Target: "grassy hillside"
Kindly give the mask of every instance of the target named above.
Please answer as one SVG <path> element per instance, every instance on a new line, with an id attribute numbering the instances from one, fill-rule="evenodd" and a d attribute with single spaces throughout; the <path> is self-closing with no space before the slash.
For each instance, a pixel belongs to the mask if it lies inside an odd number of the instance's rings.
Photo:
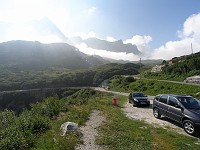
<path id="1" fill-rule="evenodd" d="M 199 90 L 200 92 L 200 86 L 190 85 L 186 84 L 182 84 L 167 82 L 163 82 L 155 80 L 135 79 L 132 77 L 126 77 L 116 76 L 109 80 L 109 89 L 111 90 L 123 92 L 144 91 L 143 92 L 148 95 L 153 95 L 169 93 L 176 94 L 184 94 L 191 95 L 195 97 L 200 99 L 200 95 Z"/>
<path id="2" fill-rule="evenodd" d="M 144 121 L 131 120 L 126 117 L 121 108 L 126 101 L 127 97 L 113 95 L 107 93 L 103 93 L 87 89 L 79 91 L 68 97 L 59 100 L 57 97 L 50 97 L 44 100 L 44 102 L 32 105 L 32 109 L 23 111 L 18 117 L 12 112 L 8 111 L 0 112 L 0 150 L 21 149 L 33 149 L 31 150 L 41 149 L 70 150 L 74 149 L 75 145 L 82 142 L 80 133 L 74 132 L 64 137 L 60 136 L 60 125 L 67 121 L 77 122 L 79 125 L 83 125 L 87 120 L 89 115 L 93 109 L 101 110 L 106 119 L 106 120 L 102 126 L 98 128 L 99 135 L 97 136 L 96 143 L 103 146 L 105 149 L 116 150 L 124 149 L 129 150 L 133 149 L 138 150 L 144 149 L 145 150 L 166 150 L 170 149 L 175 150 L 179 149 L 184 150 L 192 149 L 197 150 L 199 149 L 199 145 L 194 143 L 199 143 L 198 139 L 182 135 L 160 128 L 156 128 L 143 122 Z M 117 98 L 118 107 L 112 105 L 112 99 L 113 97 Z"/>
<path id="3" fill-rule="evenodd" d="M 200 52 L 196 53 L 191 55 L 178 57 L 173 58 L 170 62 L 168 61 L 163 61 L 163 65 L 165 65 L 162 69 L 162 71 L 157 73 L 152 73 L 148 72 L 147 74 L 147 72 L 143 75 L 147 78 L 155 78 L 160 79 L 175 80 L 182 81 L 186 78 L 190 76 L 199 75 L 200 75 Z"/>
<path id="4" fill-rule="evenodd" d="M 39 71 L 32 71 L 34 70 L 26 71 L 14 71 L 8 67 L 4 66 L 0 66 L 0 91 L 8 90 L 23 89 L 43 88 L 46 87 L 59 87 L 80 86 L 97 86 L 103 81 L 115 75 L 127 75 L 132 74 L 130 75 L 138 74 L 139 65 L 130 63 L 128 64 L 121 64 L 114 63 L 110 64 L 102 65 L 98 67 L 94 67 L 90 69 L 84 70 L 71 70 L 64 68 L 58 68 L 50 69 Z"/>

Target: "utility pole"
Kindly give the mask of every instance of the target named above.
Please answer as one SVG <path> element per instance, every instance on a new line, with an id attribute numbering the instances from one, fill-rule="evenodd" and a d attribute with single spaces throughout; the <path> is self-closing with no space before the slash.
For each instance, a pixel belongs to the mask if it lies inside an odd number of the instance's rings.
<path id="1" fill-rule="evenodd" d="M 140 70 L 139 68 L 140 72 L 140 81 L 141 79 L 141 57 L 140 60 Z"/>
<path id="2" fill-rule="evenodd" d="M 192 44 L 191 42 L 191 48 L 192 54 L 193 56 L 193 51 Z"/>

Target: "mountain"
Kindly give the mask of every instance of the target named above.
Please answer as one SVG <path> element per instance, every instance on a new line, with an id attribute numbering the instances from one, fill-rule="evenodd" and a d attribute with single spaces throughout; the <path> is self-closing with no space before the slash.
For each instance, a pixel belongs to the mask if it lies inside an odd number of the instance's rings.
<path id="1" fill-rule="evenodd" d="M 88 55 L 85 54 L 85 58 L 83 54 L 83 59 L 84 57 L 86 61 L 90 64 L 91 64 L 92 68 L 94 66 L 98 66 L 102 64 L 106 64 L 111 63 L 110 61 L 106 60 L 101 57 L 97 55 L 90 55 L 92 56 Z"/>
<path id="2" fill-rule="evenodd" d="M 81 52 L 76 48 L 70 45 L 65 43 L 61 43 L 43 44 L 39 42 L 25 41 L 10 41 L 8 42 L 0 43 L 0 65 L 10 66 L 11 67 L 15 69 L 34 69 L 38 70 L 46 68 L 59 67 L 63 67 L 71 69 L 86 69 L 93 66 L 97 65 L 104 64 L 103 60 L 98 58 L 98 57 L 89 56 Z"/>
<path id="3" fill-rule="evenodd" d="M 101 50 L 105 50 L 113 52 L 121 52 L 132 53 L 136 55 L 140 55 L 141 53 L 138 49 L 136 45 L 133 45 L 129 43 L 128 44 L 124 44 L 122 40 L 118 40 L 118 41 L 111 42 L 104 40 L 103 40 L 96 38 L 89 38 L 84 40 L 79 37 L 73 37 L 69 39 L 76 44 L 80 44 L 83 43 L 87 44 L 88 47 L 95 49 Z"/>
<path id="4" fill-rule="evenodd" d="M 141 63 L 145 65 L 158 65 L 162 63 L 164 61 L 161 59 L 148 59 L 144 60 L 141 60 Z M 121 60 L 117 60 L 109 58 L 102 58 L 105 60 L 109 61 L 111 63 L 119 63 L 123 64 L 128 63 L 136 63 L 134 64 L 140 63 L 140 60 L 136 61 Z"/>

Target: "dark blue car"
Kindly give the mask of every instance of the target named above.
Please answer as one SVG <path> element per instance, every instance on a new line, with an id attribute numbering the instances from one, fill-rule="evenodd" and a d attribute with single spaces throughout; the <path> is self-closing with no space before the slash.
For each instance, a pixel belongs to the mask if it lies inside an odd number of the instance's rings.
<path id="1" fill-rule="evenodd" d="M 182 124 L 183 128 L 184 128 L 185 132 L 191 135 L 195 135 L 195 134 L 199 133 L 200 129 L 200 101 L 191 96 L 182 95 L 166 94 L 160 94 L 155 97 L 153 103 L 153 115 L 157 118 L 161 118 L 159 117 L 164 116 L 177 122 L 181 124 Z"/>
<path id="2" fill-rule="evenodd" d="M 150 105 L 150 101 L 149 101 L 148 97 L 141 92 L 132 92 L 134 93 L 130 93 L 129 96 L 129 103 L 133 103 L 133 106 L 139 106 L 144 105 L 149 106 Z"/>

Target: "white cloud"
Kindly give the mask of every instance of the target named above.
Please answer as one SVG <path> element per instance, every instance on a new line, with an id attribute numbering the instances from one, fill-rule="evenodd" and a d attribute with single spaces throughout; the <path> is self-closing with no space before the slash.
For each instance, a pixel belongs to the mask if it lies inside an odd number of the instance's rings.
<path id="1" fill-rule="evenodd" d="M 89 38 L 93 38 L 96 37 L 97 39 L 97 34 L 93 31 L 88 32 L 90 33 L 78 32 L 73 35 L 74 36 L 79 36 L 84 40 Z"/>
<path id="2" fill-rule="evenodd" d="M 152 37 L 148 35 L 140 36 L 141 35 L 136 35 L 134 36 L 130 39 L 128 39 L 124 41 L 125 44 L 130 43 L 134 45 L 134 44 L 137 45 L 146 45 L 150 42 L 152 41 Z"/>
<path id="3" fill-rule="evenodd" d="M 89 11 L 87 12 L 91 13 L 95 12 L 97 8 L 95 7 L 93 7 L 87 10 Z"/>
<path id="4" fill-rule="evenodd" d="M 106 39 L 107 41 L 112 42 L 116 41 L 116 39 L 110 36 L 107 36 Z"/>
<path id="5" fill-rule="evenodd" d="M 90 8 L 83 11 L 84 14 L 93 14 L 97 9 L 97 8 L 93 6 L 93 7 Z"/>
<path id="6" fill-rule="evenodd" d="M 199 31 L 200 27 L 200 12 L 199 14 L 195 14 L 191 16 L 184 22 L 182 34 L 184 39 L 184 37 L 192 37 L 197 38 L 195 37 L 200 37 L 200 29 Z"/>
<path id="7" fill-rule="evenodd" d="M 53 1 L 45 0 L 8 0 L 8 3 L 6 0 L 6 3 L 4 2 L 1 3 L 0 12 L 0 22 L 12 23 L 15 27 L 15 31 L 12 31 L 13 28 L 7 31 L 8 32 L 6 36 L 7 38 L 9 34 L 13 36 L 10 37 L 13 41 L 12 37 L 20 37 L 25 35 L 26 34 L 27 36 L 27 41 L 34 33 L 28 31 L 31 29 L 26 29 L 30 27 L 30 22 L 37 21 L 46 16 L 47 17 L 55 23 L 61 31 L 67 35 L 73 27 L 73 23 L 68 20 L 72 20 L 72 18 L 69 13 L 67 9 L 63 6 L 58 7 L 54 7 L 52 4 Z M 24 35 L 20 35 L 22 34 L 18 32 L 21 31 Z M 36 37 L 31 37 L 32 40 Z M 62 16 L 63 17 L 58 17 L 58 16 Z M 28 25 L 27 27 L 25 26 Z"/>
<path id="8" fill-rule="evenodd" d="M 168 59 L 168 60 L 174 57 L 178 57 L 179 56 L 191 54 L 191 42 L 194 40 L 190 38 L 185 38 L 185 39 L 178 41 L 171 41 L 167 42 L 164 46 L 162 46 L 159 48 L 154 50 L 153 54 L 152 55 L 153 58 L 158 59 L 162 58 L 163 59 Z M 194 44 L 197 45 L 197 43 Z"/>
<path id="9" fill-rule="evenodd" d="M 131 61 L 135 60 L 139 60 L 139 57 L 131 53 L 127 54 L 125 53 L 127 52 L 119 52 L 121 53 L 107 51 L 105 50 L 99 50 L 88 47 L 85 43 L 81 43 L 80 45 L 76 45 L 77 48 L 82 52 L 89 55 L 98 55 L 102 57 L 110 58 L 118 60 L 127 60 Z"/>
<path id="10" fill-rule="evenodd" d="M 193 51 L 194 53 L 200 51 L 200 29 L 199 31 L 200 23 L 200 12 L 199 14 L 195 14 L 191 16 L 187 19 L 186 20 L 183 25 L 183 29 L 180 31 L 178 31 L 178 35 L 180 39 L 179 41 L 170 41 L 168 42 L 164 45 L 159 48 L 155 49 L 151 56 L 152 58 L 161 59 L 170 59 L 174 57 L 178 57 L 183 55 L 187 55 L 192 53 L 191 46 L 191 42 L 193 45 Z"/>
<path id="11" fill-rule="evenodd" d="M 12 40 L 18 40 L 35 41 L 39 41 L 43 43 L 49 43 L 62 42 L 64 41 L 57 36 L 57 35 L 46 32 L 43 33 L 45 34 L 41 34 L 41 32 L 31 23 L 14 23 L 9 25 L 9 30 L 5 32 L 7 33 L 1 34 L 0 38 L 0 42 L 4 42 Z M 7 25 L 6 22 L 5 25 Z"/>
<path id="12" fill-rule="evenodd" d="M 152 40 L 152 37 L 148 35 L 140 36 L 142 35 L 136 35 L 134 36 L 130 39 L 126 39 L 124 42 L 124 44 L 130 43 L 137 46 L 138 50 L 142 52 L 142 57 L 144 58 L 148 58 L 150 55 L 151 49 L 149 45 L 149 44 Z"/>

